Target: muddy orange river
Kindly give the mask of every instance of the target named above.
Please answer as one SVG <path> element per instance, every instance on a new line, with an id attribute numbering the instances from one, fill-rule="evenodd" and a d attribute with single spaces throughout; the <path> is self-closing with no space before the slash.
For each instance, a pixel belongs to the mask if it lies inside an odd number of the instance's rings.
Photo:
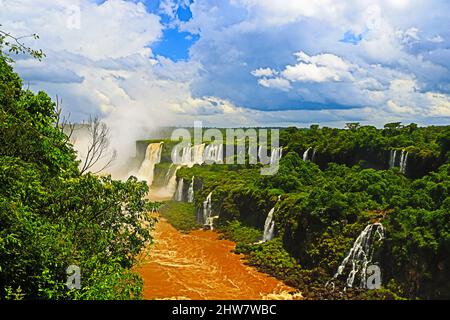
<path id="1" fill-rule="evenodd" d="M 179 232 L 166 221 L 160 217 L 153 234 L 155 243 L 148 248 L 147 252 L 142 258 L 135 270 L 140 273 L 144 281 L 144 299 L 191 299 L 200 300 L 204 299 L 213 300 L 221 299 L 226 300 L 244 299 L 248 300 L 267 299 L 289 299 L 293 297 L 288 293 L 296 291 L 274 278 L 259 272 L 243 263 L 242 256 L 231 253 L 235 246 L 233 242 L 225 240 L 219 240 L 219 234 L 215 232 L 199 230 L 186 234 Z M 295 297 L 299 298 L 300 294 Z"/>

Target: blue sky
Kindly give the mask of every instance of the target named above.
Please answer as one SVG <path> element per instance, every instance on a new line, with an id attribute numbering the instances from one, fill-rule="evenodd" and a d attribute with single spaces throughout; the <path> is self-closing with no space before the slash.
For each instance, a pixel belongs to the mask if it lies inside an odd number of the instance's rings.
<path id="1" fill-rule="evenodd" d="M 133 123 L 143 127 L 159 125 L 190 124 L 199 120 L 208 125 L 228 126 L 251 125 L 289 125 L 308 126 L 313 123 L 340 127 L 350 120 L 380 126 L 389 121 L 416 122 L 420 124 L 450 124 L 450 2 L 445 0 L 295 0 L 132 0 L 78 0 L 73 2 L 37 0 L 31 4 L 26 0 L 1 1 L 0 20 L 5 28 L 19 36 L 36 32 L 42 39 L 29 44 L 43 49 L 48 57 L 41 63 L 21 57 L 15 67 L 33 90 L 45 90 L 54 96 L 58 94 L 64 98 L 67 110 L 76 120 L 85 119 L 91 114 L 99 114 L 113 124 Z"/>

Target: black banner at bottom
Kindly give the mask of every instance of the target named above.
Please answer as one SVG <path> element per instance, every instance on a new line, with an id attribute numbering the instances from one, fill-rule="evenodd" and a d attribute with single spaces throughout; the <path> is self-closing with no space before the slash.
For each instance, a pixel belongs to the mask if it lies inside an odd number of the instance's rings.
<path id="1" fill-rule="evenodd" d="M 150 301 L 75 301 L 65 302 L 43 301 L 26 301 L 10 302 L 0 301 L 0 313 L 7 310 L 16 316 L 23 312 L 34 315 L 42 315 L 47 317 L 56 316 L 60 318 L 65 315 L 80 317 L 100 314 L 103 318 L 111 316 L 115 318 L 123 314 L 127 319 L 136 318 L 140 320 L 153 319 L 161 320 L 166 319 L 171 320 L 236 319 L 259 319 L 266 320 L 311 318 L 312 314 L 314 318 L 328 316 L 345 316 L 363 314 L 365 319 L 372 317 L 377 318 L 393 309 L 398 309 L 404 316 L 432 308 L 433 312 L 437 312 L 439 307 L 446 308 L 448 301 L 307 301 L 200 301 L 175 300 L 154 300 Z"/>

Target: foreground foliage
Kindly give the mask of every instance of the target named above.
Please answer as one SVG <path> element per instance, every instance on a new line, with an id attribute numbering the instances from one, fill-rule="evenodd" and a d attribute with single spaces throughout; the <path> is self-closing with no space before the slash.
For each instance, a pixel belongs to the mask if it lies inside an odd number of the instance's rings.
<path id="1" fill-rule="evenodd" d="M 44 92 L 34 93 L 22 88 L 22 80 L 13 71 L 9 61 L 0 53 L 0 299 L 132 299 L 141 297 L 142 280 L 130 271 L 134 258 L 151 239 L 149 231 L 154 221 L 145 214 L 151 205 L 142 199 L 148 191 L 147 185 L 132 178 L 125 182 L 114 181 L 109 177 L 97 177 L 90 174 L 80 175 L 75 153 L 58 123 L 58 115 L 55 111 L 55 105 Z M 71 264 L 81 268 L 81 290 L 67 290 L 66 285 L 67 275 L 66 270 Z"/>

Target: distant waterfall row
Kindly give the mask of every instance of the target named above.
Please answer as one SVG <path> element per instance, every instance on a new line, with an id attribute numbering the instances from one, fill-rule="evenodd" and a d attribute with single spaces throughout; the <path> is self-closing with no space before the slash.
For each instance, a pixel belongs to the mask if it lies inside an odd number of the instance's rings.
<path id="1" fill-rule="evenodd" d="M 214 163 L 223 163 L 223 144 L 211 144 L 207 146 L 205 144 L 195 145 L 193 146 L 189 144 L 184 146 L 180 145 L 175 146 L 172 152 L 172 159 L 176 159 L 178 164 L 184 165 L 190 167 L 196 164 L 200 165 L 205 163 L 209 164 Z"/>
<path id="2" fill-rule="evenodd" d="M 404 174 L 406 174 L 409 153 L 404 150 L 401 151 L 400 158 L 399 156 L 399 152 L 396 150 L 391 150 L 390 154 L 389 167 L 392 168 L 399 166 L 400 168 L 400 172 Z"/>
<path id="3" fill-rule="evenodd" d="M 208 145 L 204 144 L 194 145 L 176 145 L 173 149 L 171 155 L 178 167 L 183 166 L 191 167 L 196 164 L 200 165 L 204 164 L 223 163 L 224 155 L 224 145 L 212 143 Z M 150 186 L 152 185 L 154 178 L 155 166 L 161 162 L 161 159 L 163 147 L 163 142 L 158 143 L 152 143 L 147 146 L 145 157 L 138 171 L 137 176 L 141 179 L 147 181 Z M 166 175 L 166 189 L 174 189 L 173 184 L 177 182 L 174 179 L 174 173 L 176 174 L 177 169 L 172 164 Z M 270 157 L 270 165 L 278 163 L 282 156 L 282 147 L 272 149 Z M 258 152 L 261 160 L 263 149 L 260 145 Z"/>
<path id="4" fill-rule="evenodd" d="M 177 145 L 172 151 L 172 159 L 176 159 L 176 163 L 190 167 L 196 164 L 202 164 L 223 163 L 224 159 L 224 146 L 221 144 L 213 144 L 208 145 L 204 144 L 196 145 Z M 282 156 L 283 147 L 277 147 L 272 149 L 270 156 L 270 160 L 267 159 L 271 165 L 278 163 Z M 259 146 L 257 154 L 260 162 L 263 162 L 262 159 L 266 159 L 268 155 L 264 155 L 265 147 Z"/>
<path id="5" fill-rule="evenodd" d="M 351 268 L 346 279 L 346 283 L 347 287 L 353 287 L 356 278 L 359 277 L 360 281 L 358 287 L 363 288 L 367 288 L 367 270 L 372 262 L 374 251 L 375 249 L 374 244 L 385 239 L 385 231 L 383 225 L 380 223 L 375 223 L 367 226 L 356 239 L 349 253 L 342 262 L 333 278 L 336 279 L 342 275 L 346 269 Z"/>

